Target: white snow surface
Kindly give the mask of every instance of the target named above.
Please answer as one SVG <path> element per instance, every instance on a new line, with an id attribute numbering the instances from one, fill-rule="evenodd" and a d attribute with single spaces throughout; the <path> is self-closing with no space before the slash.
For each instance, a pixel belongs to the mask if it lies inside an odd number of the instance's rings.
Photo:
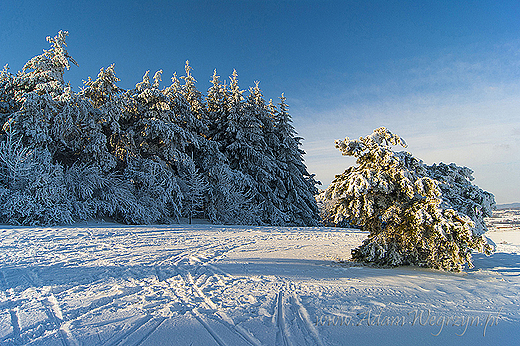
<path id="1" fill-rule="evenodd" d="M 360 245 L 367 234 L 360 231 L 334 228 L 298 228 L 198 225 L 126 226 L 105 223 L 46 228 L 1 226 L 0 231 L 0 345 L 106 345 L 221 345 L 516 345 L 520 339 L 520 229 L 510 219 L 517 211 L 498 215 L 507 221 L 492 220 L 490 230 L 486 235 L 496 243 L 496 252 L 490 256 L 474 254 L 475 268 L 462 273 L 449 273 L 413 267 L 378 268 L 342 262 L 350 257 L 350 250 Z"/>

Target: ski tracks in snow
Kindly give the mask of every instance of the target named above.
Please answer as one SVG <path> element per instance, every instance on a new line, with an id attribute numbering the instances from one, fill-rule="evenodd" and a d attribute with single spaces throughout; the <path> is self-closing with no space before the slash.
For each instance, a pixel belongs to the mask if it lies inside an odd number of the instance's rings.
<path id="1" fill-rule="evenodd" d="M 209 323 L 213 321 L 223 325 L 233 334 L 241 339 L 246 344 L 254 346 L 262 346 L 261 342 L 247 330 L 241 326 L 236 324 L 225 312 L 204 293 L 204 288 L 212 288 L 212 280 L 223 286 L 231 283 L 232 277 L 211 264 L 223 256 L 228 252 L 241 246 L 247 245 L 252 242 L 250 241 L 239 244 L 235 244 L 224 249 L 219 249 L 209 256 L 206 248 L 198 251 L 175 256 L 169 260 L 165 260 L 160 264 L 164 265 L 170 262 L 175 270 L 175 275 L 171 279 L 167 279 L 173 292 L 183 303 L 183 307 L 188 309 L 189 313 L 203 326 L 212 337 L 218 345 L 222 346 L 233 345 L 225 341 L 225 337 L 219 334 Z M 159 266 L 155 267 L 157 277 L 160 281 L 164 276 Z"/>
<path id="2" fill-rule="evenodd" d="M 283 279 L 252 278 L 231 275 L 218 267 L 218 262 L 229 253 L 252 244 L 265 234 L 245 234 L 232 230 L 199 233 L 196 229 L 179 231 L 161 230 L 146 231 L 130 228 L 100 229 L 75 229 L 24 231 L 18 234 L 5 234 L 4 239 L 15 239 L 11 245 L 10 262 L 0 270 L 1 306 L 10 321 L 9 333 L 0 337 L 0 343 L 8 345 L 59 345 L 64 346 L 91 345 L 112 346 L 125 345 L 136 346 L 153 344 L 161 329 L 167 329 L 172 319 L 188 319 L 199 325 L 215 343 L 221 346 L 244 345 L 256 346 L 269 345 L 324 345 L 301 300 L 291 282 Z M 270 301 L 271 296 L 276 302 L 273 308 L 273 326 L 277 329 L 276 340 L 253 335 L 247 322 L 258 321 L 259 309 Z M 262 300 L 254 304 L 246 301 L 239 304 L 252 317 L 234 319 L 233 312 L 236 307 L 231 302 L 241 296 Z M 36 267 L 25 250 L 28 246 L 38 256 L 40 265 Z M 257 298 L 246 292 L 240 292 L 241 288 L 257 290 Z M 273 296 L 273 288 L 279 285 L 281 280 L 285 285 Z"/>
<path id="3" fill-rule="evenodd" d="M 273 319 L 277 329 L 276 338 L 276 345 L 291 346 L 309 345 L 310 346 L 323 346 L 325 345 L 316 328 L 311 321 L 309 314 L 307 310 L 302 303 L 300 298 L 296 292 L 294 285 L 290 283 L 287 283 L 282 286 L 277 294 L 275 302 L 275 313 L 273 313 Z"/>
<path id="4" fill-rule="evenodd" d="M 63 313 L 56 298 L 51 291 L 48 296 L 43 300 L 43 304 L 46 308 L 47 314 L 51 320 L 54 324 L 58 332 L 59 337 L 63 346 L 78 346 L 80 345 L 71 333 L 70 328 L 71 322 L 63 322 Z"/>
<path id="5" fill-rule="evenodd" d="M 147 339 L 160 327 L 167 318 L 166 317 L 158 316 L 147 315 L 140 318 L 136 321 L 126 330 L 122 333 L 115 335 L 111 338 L 102 343 L 101 346 L 139 346 Z"/>
<path id="6" fill-rule="evenodd" d="M 171 298 L 160 304 L 150 304 L 145 310 L 146 314 L 119 333 L 102 343 L 103 346 L 131 345 L 136 346 L 140 345 L 152 335 L 169 317 L 177 315 L 190 314 L 196 319 L 215 341 L 218 345 L 225 346 L 234 344 L 225 341 L 226 337 L 221 335 L 210 324 L 219 323 L 227 327 L 230 332 L 248 344 L 255 346 L 263 345 L 250 332 L 239 326 L 203 292 L 204 287 L 211 287 L 211 281 L 213 280 L 225 285 L 222 277 L 209 262 L 213 262 L 229 251 L 240 246 L 239 243 L 232 246 L 213 245 L 201 246 L 163 258 L 153 266 L 153 273 L 156 279 L 155 286 L 155 294 Z"/>

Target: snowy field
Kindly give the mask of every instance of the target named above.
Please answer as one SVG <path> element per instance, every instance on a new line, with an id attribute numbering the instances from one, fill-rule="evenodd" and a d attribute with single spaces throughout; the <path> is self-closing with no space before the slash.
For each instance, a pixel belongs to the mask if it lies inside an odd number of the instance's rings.
<path id="1" fill-rule="evenodd" d="M 517 345 L 520 338 L 520 211 L 497 211 L 489 222 L 491 230 L 486 235 L 496 243 L 497 251 L 490 257 L 474 255 L 475 268 L 464 273 L 447 273 L 411 267 L 388 269 L 367 267 L 337 262 L 349 258 L 350 250 L 358 246 L 367 235 L 360 231 L 329 228 L 298 228 L 197 225 L 149 226 L 125 226 L 110 224 L 91 224 L 80 227 L 24 228 L 4 227 L 0 229 L 0 345 L 106 345 L 295 345 Z"/>

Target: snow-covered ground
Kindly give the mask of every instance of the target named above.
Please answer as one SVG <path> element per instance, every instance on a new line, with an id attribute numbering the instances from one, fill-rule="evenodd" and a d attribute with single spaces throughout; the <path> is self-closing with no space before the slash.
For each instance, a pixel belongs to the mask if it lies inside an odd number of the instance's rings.
<path id="1" fill-rule="evenodd" d="M 492 229 L 486 235 L 496 243 L 497 251 L 491 257 L 475 254 L 475 268 L 464 273 L 448 273 L 411 267 L 390 269 L 367 267 L 337 262 L 349 258 L 351 248 L 357 247 L 367 234 L 359 231 L 329 228 L 235 227 L 207 225 L 123 226 L 111 224 L 91 224 L 82 226 L 42 228 L 1 227 L 0 232 L 0 345 L 154 345 L 500 345 L 516 345 L 520 339 L 520 229 L 517 223 L 520 211 L 501 212 L 489 220 Z"/>

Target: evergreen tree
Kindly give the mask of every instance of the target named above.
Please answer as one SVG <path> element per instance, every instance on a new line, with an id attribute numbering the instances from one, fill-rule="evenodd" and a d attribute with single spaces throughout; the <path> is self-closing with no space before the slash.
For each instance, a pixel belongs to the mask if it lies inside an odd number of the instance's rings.
<path id="1" fill-rule="evenodd" d="M 194 161 L 190 160 L 186 164 L 183 174 L 184 177 L 182 185 L 182 191 L 184 196 L 184 201 L 183 205 L 184 209 L 183 215 L 188 218 L 188 223 L 191 224 L 194 217 L 200 216 L 200 214 L 204 212 L 204 198 L 208 189 L 208 185 L 203 175 L 197 171 Z"/>
<path id="2" fill-rule="evenodd" d="M 313 175 L 309 174 L 303 160 L 304 151 L 299 148 L 300 147 L 302 138 L 296 136 L 296 132 L 293 126 L 284 94 L 281 95 L 279 106 L 279 112 L 274 114 L 275 122 L 275 132 L 278 138 L 278 144 L 276 161 L 278 162 L 282 176 L 278 179 L 284 182 L 284 188 L 279 188 L 280 191 L 287 191 L 284 198 L 286 207 L 284 211 L 290 215 L 290 224 L 317 225 L 319 211 L 314 197 L 318 192 L 316 186 L 319 183 L 315 180 Z"/>
<path id="3" fill-rule="evenodd" d="M 117 164 L 121 165 L 132 154 L 131 145 L 131 140 L 127 131 L 128 127 L 129 119 L 125 118 L 125 109 L 130 108 L 128 98 L 124 98 L 125 91 L 116 85 L 119 80 L 115 73 L 114 63 L 105 69 L 101 68 L 96 80 L 92 80 L 89 76 L 87 81 L 83 81 L 85 86 L 79 94 L 79 98 L 86 98 L 96 110 L 94 117 L 97 123 L 101 126 L 102 132 L 107 137 L 106 141 L 107 151 L 111 153 Z"/>
<path id="4" fill-rule="evenodd" d="M 357 166 L 348 168 L 343 174 L 337 176 L 327 190 L 326 197 L 330 200 L 336 200 L 332 210 L 335 223 L 346 222 L 361 227 L 370 234 L 360 247 L 352 251 L 353 260 L 393 266 L 411 264 L 438 269 L 460 271 L 466 264 L 471 266 L 471 251 L 475 250 L 489 254 L 491 249 L 486 243 L 471 217 L 455 209 L 447 202 L 443 204 L 443 191 L 439 186 L 440 182 L 431 176 L 432 169 L 439 176 L 437 168 L 428 167 L 424 163 L 407 152 L 396 152 L 391 149 L 391 145 L 407 145 L 400 137 L 382 127 L 375 130 L 371 135 L 354 140 L 347 138 L 342 141 L 336 141 L 336 147 L 345 155 L 357 157 Z M 490 199 L 490 194 L 486 192 L 483 201 Z"/>
<path id="5" fill-rule="evenodd" d="M 16 112 L 20 107 L 21 103 L 21 99 L 16 97 L 16 94 L 19 94 L 14 82 L 15 77 L 9 72 L 9 68 L 7 63 L 0 72 L 0 124 L 5 124 L 11 117 L 12 113 Z"/>
<path id="6" fill-rule="evenodd" d="M 15 137 L 15 133 L 11 126 L 12 121 L 7 121 L 3 128 L 6 133 L 6 140 L 0 143 L 0 223 L 19 225 L 47 225 L 73 221 L 70 202 L 67 192 L 63 185 L 63 171 L 61 167 L 52 163 L 50 153 L 46 150 L 32 150 L 22 145 L 21 139 Z"/>
<path id="7" fill-rule="evenodd" d="M 222 144 L 225 139 L 227 119 L 226 102 L 226 96 L 228 92 L 225 84 L 221 83 L 215 69 L 211 81 L 212 85 L 208 90 L 206 97 L 206 103 L 208 118 L 208 138 Z"/>
<path id="8" fill-rule="evenodd" d="M 253 165 L 253 171 L 262 203 L 263 219 L 265 224 L 280 225 L 290 225 L 290 217 L 284 211 L 284 194 L 279 190 L 283 183 L 280 179 L 282 175 L 276 160 L 276 143 L 272 143 L 275 136 L 275 123 L 266 104 L 261 90 L 259 87 L 259 82 L 255 82 L 255 86 L 249 89 L 249 94 L 246 103 L 245 111 L 246 116 L 256 119 L 259 129 L 256 144 L 254 149 L 257 157 Z"/>
<path id="9" fill-rule="evenodd" d="M 284 125 L 276 119 L 276 106 L 266 105 L 257 82 L 246 98 L 238 85 L 238 75 L 234 70 L 229 87 L 221 84 L 215 70 L 206 98 L 197 90 L 188 61 L 185 67 L 185 76 L 173 75 L 171 85 L 161 90 L 162 70 L 157 71 L 151 79 L 149 70 L 131 91 L 118 88 L 114 65 L 101 69 L 96 79 L 88 78 L 80 92 L 73 92 L 70 86 L 64 84 L 63 75 L 75 62 L 65 49 L 67 32 L 61 31 L 53 38 L 47 38 L 52 48 L 31 59 L 17 75 L 9 73 L 7 64 L 0 73 L 0 120 L 7 125 L 0 137 L 0 204 L 4 207 L 0 220 L 14 224 L 61 223 L 99 218 L 128 223 L 149 223 L 178 221 L 181 216 L 203 215 L 216 223 L 263 224 L 312 224 L 304 213 L 309 186 L 301 183 L 309 180 L 294 133 L 279 131 Z M 295 142 L 287 153 L 283 165 L 279 161 L 286 140 Z"/>
<path id="10" fill-rule="evenodd" d="M 471 218 L 474 223 L 473 233 L 477 235 L 483 235 L 487 230 L 484 220 L 485 217 L 491 217 L 495 204 L 495 200 L 493 194 L 483 190 L 470 182 L 473 180 L 473 171 L 466 167 L 460 167 L 453 163 L 449 164 L 440 163 L 427 166 L 429 176 L 439 182 L 439 188 L 442 194 L 442 199 L 441 208 L 446 209 L 451 208 Z"/>
<path id="11" fill-rule="evenodd" d="M 191 74 L 192 67 L 189 65 L 189 61 L 186 61 L 185 68 L 185 76 L 181 77 L 184 81 L 184 84 L 180 90 L 181 94 L 190 106 L 191 111 L 197 118 L 203 122 L 206 120 L 205 109 L 202 93 L 196 89 L 195 85 L 196 81 L 194 77 Z"/>
<path id="12" fill-rule="evenodd" d="M 257 225 L 262 224 L 260 205 L 254 202 L 254 192 L 251 188 L 254 184 L 250 176 L 246 175 L 239 171 L 231 169 L 229 165 L 225 164 L 212 165 L 208 171 L 210 187 L 210 199 L 215 202 L 209 204 L 207 208 L 208 217 L 213 223 L 220 224 L 232 224 Z"/>
<path id="13" fill-rule="evenodd" d="M 244 91 L 239 89 L 237 73 L 235 69 L 230 79 L 230 85 L 226 100 L 227 123 L 227 127 L 225 131 L 226 138 L 223 148 L 225 154 L 229 161 L 232 168 L 237 169 L 246 174 L 253 174 L 254 166 L 260 159 L 257 148 L 261 146 L 261 124 L 253 115 L 246 111 L 246 106 L 245 99 L 243 95 Z"/>
<path id="14" fill-rule="evenodd" d="M 44 50 L 43 54 L 34 57 L 25 64 L 22 70 L 24 75 L 22 87 L 27 91 L 37 90 L 40 93 L 50 93 L 54 91 L 59 92 L 64 82 L 63 79 L 64 71 L 70 69 L 70 63 L 78 65 L 74 59 L 70 56 L 65 48 L 67 46 L 65 40 L 68 35 L 68 31 L 59 31 L 57 36 L 53 38 L 49 37 L 46 38 L 51 45 L 50 50 Z"/>

